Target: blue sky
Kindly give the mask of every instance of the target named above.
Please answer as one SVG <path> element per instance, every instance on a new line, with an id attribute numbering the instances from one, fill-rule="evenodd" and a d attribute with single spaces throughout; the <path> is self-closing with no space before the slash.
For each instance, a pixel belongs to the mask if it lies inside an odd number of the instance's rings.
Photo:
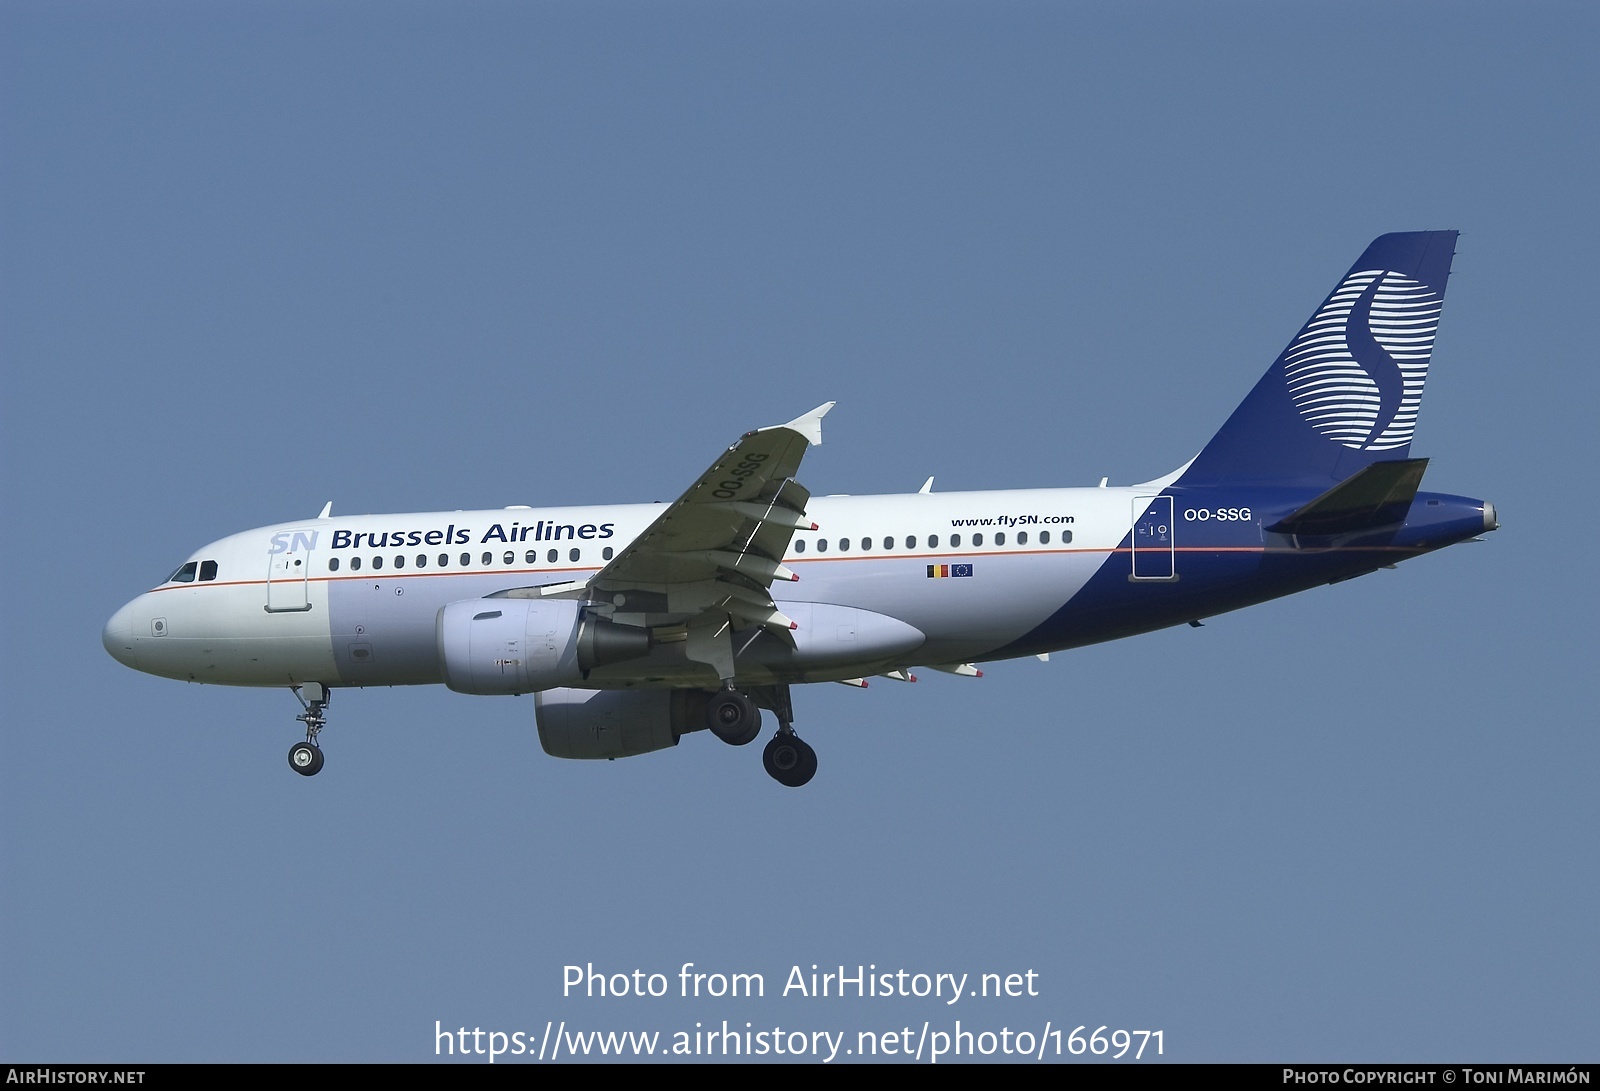
<path id="1" fill-rule="evenodd" d="M 1600 1048 L 1593 648 L 1595 516 L 1578 476 L 1595 461 L 1593 339 L 1598 15 L 1583 5 L 106 4 L 9 2 L 0 8 L 0 319 L 6 572 L 0 827 L 0 1055 L 9 1060 L 428 1060 L 444 1027 L 679 1030 L 722 1021 L 799 1029 L 1120 1027 L 1163 1030 L 1166 1057 L 1184 1060 L 1595 1060 Z M 591 766 L 541 754 L 528 700 L 465 697 L 435 688 L 337 693 L 323 774 L 306 781 L 285 767 L 297 709 L 287 693 L 185 686 L 126 671 L 99 647 L 104 619 L 207 540 L 334 506 L 343 513 L 671 499 L 737 434 L 839 400 L 803 477 L 815 493 L 1080 485 L 1153 478 L 1196 452 L 1370 240 L 1387 230 L 1462 230 L 1413 454 L 1432 458 L 1427 487 L 1492 499 L 1506 525 L 1486 542 L 1187 628 L 951 678 L 800 691 L 796 725 L 819 750 L 821 772 L 804 792 L 774 786 L 754 755 L 697 733 L 670 752 Z M 966 1003 L 776 997 L 792 965 L 964 973 L 1036 971 L 1039 996 Z M 564 965 L 673 974 L 684 964 L 767 976 L 759 1002 L 563 998 Z"/>

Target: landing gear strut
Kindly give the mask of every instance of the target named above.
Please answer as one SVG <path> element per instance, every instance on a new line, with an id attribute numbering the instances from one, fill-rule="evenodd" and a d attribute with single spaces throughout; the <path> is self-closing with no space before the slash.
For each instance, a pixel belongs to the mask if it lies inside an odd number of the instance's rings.
<path id="1" fill-rule="evenodd" d="M 303 776 L 313 776 L 323 768 L 324 757 L 317 740 L 319 734 L 326 722 L 325 712 L 330 700 L 330 692 L 327 687 L 319 683 L 308 683 L 291 689 L 305 711 L 295 718 L 306 725 L 306 741 L 294 745 L 289 752 L 288 759 L 291 769 Z"/>

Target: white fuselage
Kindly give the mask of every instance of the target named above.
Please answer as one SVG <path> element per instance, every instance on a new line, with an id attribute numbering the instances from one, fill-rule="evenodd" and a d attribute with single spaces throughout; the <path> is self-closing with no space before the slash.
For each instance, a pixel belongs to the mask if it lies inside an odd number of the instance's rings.
<path id="1" fill-rule="evenodd" d="M 105 646 L 122 662 L 148 673 L 200 682 L 250 686 L 427 684 L 442 681 L 433 628 L 443 605 L 516 589 L 588 579 L 644 530 L 663 510 L 661 504 L 537 509 L 526 508 L 318 519 L 269 526 L 223 538 L 193 553 L 188 581 L 169 581 L 124 605 L 105 627 Z M 823 603 L 880 613 L 914 626 L 927 638 L 909 662 L 938 663 L 981 660 L 1033 629 L 1068 600 L 1120 546 L 1140 505 L 1162 488 L 1157 481 L 1140 487 L 816 497 L 807 509 L 818 530 L 796 532 L 783 561 L 800 579 L 773 584 L 772 595 L 782 603 Z M 866 662 L 822 673 L 846 678 L 876 664 Z"/>

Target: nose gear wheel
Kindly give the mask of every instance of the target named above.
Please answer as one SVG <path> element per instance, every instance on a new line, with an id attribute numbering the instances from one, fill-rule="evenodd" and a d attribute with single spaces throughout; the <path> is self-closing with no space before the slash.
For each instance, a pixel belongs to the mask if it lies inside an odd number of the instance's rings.
<path id="1" fill-rule="evenodd" d="M 324 763 L 324 757 L 320 747 L 310 742 L 302 742 L 294 745 L 289 752 L 288 759 L 291 769 L 303 776 L 312 776 L 321 770 Z"/>

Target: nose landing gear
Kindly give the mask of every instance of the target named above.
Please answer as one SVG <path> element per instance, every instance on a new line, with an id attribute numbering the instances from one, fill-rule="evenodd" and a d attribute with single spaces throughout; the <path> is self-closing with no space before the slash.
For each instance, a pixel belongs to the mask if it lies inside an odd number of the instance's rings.
<path id="1" fill-rule="evenodd" d="M 303 776 L 313 776 L 323 768 L 324 756 L 317 741 L 319 734 L 326 722 L 325 712 L 330 700 L 330 692 L 325 685 L 318 683 L 307 683 L 291 689 L 305 711 L 295 718 L 306 725 L 306 740 L 293 746 L 289 752 L 288 759 L 291 769 Z"/>

